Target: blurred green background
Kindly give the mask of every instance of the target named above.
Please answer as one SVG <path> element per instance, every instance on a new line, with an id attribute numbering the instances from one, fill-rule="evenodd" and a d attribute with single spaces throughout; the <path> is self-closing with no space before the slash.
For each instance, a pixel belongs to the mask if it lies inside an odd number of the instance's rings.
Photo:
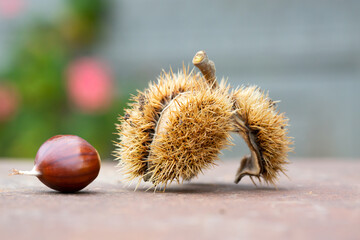
<path id="1" fill-rule="evenodd" d="M 118 93 L 116 89 L 117 79 L 106 62 L 92 52 L 101 43 L 103 31 L 109 9 L 108 2 L 101 0 L 79 0 L 75 1 L 67 0 L 53 18 L 45 19 L 41 16 L 35 16 L 12 32 L 14 41 L 8 43 L 8 53 L 7 65 L 0 73 L 0 133 L 0 156 L 28 158 L 34 157 L 40 145 L 47 139 L 56 134 L 73 134 L 81 136 L 95 146 L 104 158 L 110 157 L 112 135 L 117 114 L 121 114 L 125 101 Z M 27 1 L 2 1 L 2 12 L 7 18 L 1 20 L 10 23 L 13 17 L 24 13 Z"/>
<path id="2" fill-rule="evenodd" d="M 116 138 L 114 124 L 126 105 L 131 94 L 136 93 L 136 89 L 145 89 L 149 80 L 155 80 L 162 69 L 168 70 L 170 65 L 175 69 L 181 68 L 183 62 L 187 65 L 198 50 L 206 50 L 210 58 L 215 61 L 218 77 L 227 76 L 232 85 L 255 84 L 268 91 L 272 99 L 281 101 L 278 108 L 290 118 L 290 135 L 295 138 L 295 156 L 300 157 L 317 157 L 358 158 L 360 139 L 360 113 L 358 88 L 360 90 L 360 2 L 356 0 L 336 1 L 320 1 L 300 0 L 296 1 L 276 0 L 272 1 L 262 0 L 189 1 L 141 0 L 132 1 L 114 0 L 0 0 L 0 157 L 33 158 L 41 144 L 55 134 L 73 134 L 81 136 L 97 148 L 103 158 L 111 158 L 112 143 Z M 224 151 L 226 158 L 245 154 L 248 150 L 239 137 L 234 136 L 236 146 L 230 151 Z"/>

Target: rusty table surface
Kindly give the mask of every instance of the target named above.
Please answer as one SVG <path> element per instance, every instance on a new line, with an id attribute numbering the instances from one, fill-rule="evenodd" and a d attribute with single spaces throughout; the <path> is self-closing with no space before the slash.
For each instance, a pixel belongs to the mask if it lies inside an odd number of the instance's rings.
<path id="1" fill-rule="evenodd" d="M 239 161 L 221 161 L 219 165 L 193 181 L 182 185 L 173 184 L 164 192 L 146 191 L 148 185 L 143 184 L 134 192 L 134 186 L 123 183 L 112 162 L 104 162 L 99 177 L 83 191 L 75 194 L 61 194 L 47 188 L 36 177 L 22 176 L 8 176 L 9 169 L 16 168 L 29 171 L 32 167 L 32 161 L 18 161 L 0 160 L 0 239 L 7 239 L 268 239 L 360 239 L 360 161 L 330 160 L 292 159 L 292 163 L 288 168 L 289 179 L 284 176 L 280 178 L 277 189 L 271 186 L 263 185 L 254 186 L 248 178 L 243 179 L 237 186 L 232 182 Z"/>

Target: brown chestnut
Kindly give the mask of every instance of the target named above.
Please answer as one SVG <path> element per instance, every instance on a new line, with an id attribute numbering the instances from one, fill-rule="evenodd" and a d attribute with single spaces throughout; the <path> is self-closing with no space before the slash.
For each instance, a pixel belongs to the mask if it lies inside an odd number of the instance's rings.
<path id="1" fill-rule="evenodd" d="M 30 175 L 37 176 L 40 181 L 50 188 L 62 192 L 75 192 L 84 188 L 92 182 L 98 175 L 101 163 L 100 157 L 95 148 L 82 138 L 72 135 L 57 135 L 47 140 L 39 149 L 36 156 L 33 169 L 30 171 L 19 171 L 14 169 L 12 175 Z"/>

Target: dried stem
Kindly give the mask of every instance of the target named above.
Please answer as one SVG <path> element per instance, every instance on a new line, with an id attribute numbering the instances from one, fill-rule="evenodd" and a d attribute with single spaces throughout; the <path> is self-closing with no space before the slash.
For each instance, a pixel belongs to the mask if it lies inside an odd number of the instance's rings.
<path id="1" fill-rule="evenodd" d="M 216 78 L 216 74 L 215 76 L 216 71 L 214 62 L 210 60 L 209 59 L 205 51 L 201 51 L 197 52 L 192 61 L 195 66 L 201 71 L 204 77 L 207 81 L 210 86 L 212 86 L 212 88 L 216 88 L 218 85 Z"/>
<path id="2" fill-rule="evenodd" d="M 35 167 L 30 171 L 23 171 L 15 169 L 12 169 L 10 174 L 9 174 L 10 176 L 15 175 L 21 175 L 36 176 L 40 176 L 41 174 Z"/>

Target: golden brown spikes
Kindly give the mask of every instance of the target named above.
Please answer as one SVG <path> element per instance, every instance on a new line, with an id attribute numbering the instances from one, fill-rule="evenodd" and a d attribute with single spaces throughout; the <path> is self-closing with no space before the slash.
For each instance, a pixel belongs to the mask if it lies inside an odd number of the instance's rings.
<path id="1" fill-rule="evenodd" d="M 246 157 L 241 161 L 241 165 L 237 173 L 235 181 L 238 182 L 245 175 L 261 176 L 267 182 L 274 184 L 278 177 L 279 172 L 285 173 L 285 166 L 288 162 L 288 152 L 292 150 L 290 146 L 292 142 L 291 138 L 287 136 L 288 130 L 287 131 L 288 120 L 283 113 L 279 113 L 273 101 L 269 99 L 268 95 L 259 90 L 255 85 L 251 87 L 243 87 L 233 93 L 236 103 L 236 108 L 235 119 L 241 119 L 246 126 L 246 129 L 239 127 L 240 134 L 250 136 L 252 142 L 245 140 L 248 144 L 252 154 L 250 157 Z M 237 127 L 241 124 L 237 122 Z"/>
<path id="2" fill-rule="evenodd" d="M 162 110 L 180 93 L 201 91 L 201 89 L 208 89 L 207 83 L 203 80 L 201 76 L 192 72 L 189 73 L 184 66 L 184 71 L 177 74 L 168 74 L 164 72 L 159 78 L 157 84 L 151 83 L 146 91 L 140 92 L 137 96 L 133 97 L 133 102 L 130 109 L 125 110 L 126 113 L 123 119 L 119 119 L 121 123 L 118 127 L 120 141 L 115 151 L 115 155 L 119 161 L 119 166 L 122 172 L 131 180 L 138 177 L 145 177 L 145 180 L 148 180 L 148 169 L 152 163 L 148 159 L 150 152 L 150 146 L 155 135 L 155 129 L 160 118 Z M 120 142 L 125 147 L 121 147 Z"/>
<path id="3" fill-rule="evenodd" d="M 203 50 L 194 55 L 193 64 L 202 72 L 203 76 L 183 67 L 182 71 L 174 74 L 171 69 L 169 73 L 163 72 L 158 79 L 157 83 L 150 83 L 148 89 L 132 97 L 132 102 L 125 111 L 125 116 L 119 119 L 120 123 L 117 128 L 120 141 L 116 145 L 115 155 L 119 163 L 120 169 L 128 179 L 142 178 L 146 181 L 150 181 L 156 186 L 165 186 L 175 180 L 178 184 L 184 180 L 190 180 L 206 169 L 214 165 L 220 150 L 230 144 L 230 132 L 237 132 L 242 136 L 249 147 L 251 155 L 243 158 L 235 180 L 236 184 L 244 175 L 254 176 L 274 184 L 280 172 L 285 172 L 284 164 L 288 163 L 287 154 L 290 150 L 291 139 L 287 135 L 287 119 L 277 111 L 273 101 L 256 87 L 243 87 L 230 93 L 230 86 L 223 81 L 219 84 L 216 79 L 214 62 L 210 61 Z"/>
<path id="4" fill-rule="evenodd" d="M 180 179 L 187 180 L 197 176 L 201 169 L 206 169 L 212 166 L 217 158 L 218 154 L 223 147 L 228 144 L 229 133 L 232 129 L 231 112 L 232 103 L 228 95 L 224 94 L 219 91 L 213 92 L 209 89 L 204 89 L 203 91 L 191 92 L 187 92 L 177 96 L 168 106 L 163 112 L 157 126 L 156 135 L 152 142 L 149 160 L 152 164 L 149 170 L 150 180 L 156 185 L 161 184 L 165 184 L 174 180 L 180 181 Z"/>

